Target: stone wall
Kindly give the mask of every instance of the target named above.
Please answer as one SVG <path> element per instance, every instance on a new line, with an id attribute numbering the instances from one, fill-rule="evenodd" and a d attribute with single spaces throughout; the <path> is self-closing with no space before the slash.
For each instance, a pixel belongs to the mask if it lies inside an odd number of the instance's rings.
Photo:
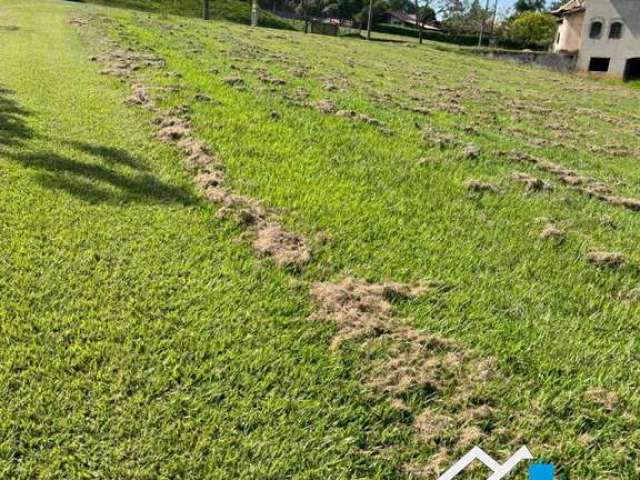
<path id="1" fill-rule="evenodd" d="M 574 54 L 568 54 L 545 52 L 511 51 L 506 50 L 477 50 L 477 53 L 488 58 L 506 61 L 510 61 L 526 65 L 537 65 L 555 71 L 563 73 L 573 72 L 576 67 L 577 56 Z"/>

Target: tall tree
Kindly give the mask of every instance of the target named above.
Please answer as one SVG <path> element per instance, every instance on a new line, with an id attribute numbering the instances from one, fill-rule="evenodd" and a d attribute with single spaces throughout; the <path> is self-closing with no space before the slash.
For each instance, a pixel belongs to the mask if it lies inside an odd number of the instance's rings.
<path id="1" fill-rule="evenodd" d="M 546 4 L 545 0 L 517 0 L 514 6 L 515 10 L 518 14 L 529 11 L 536 12 L 541 12 L 545 10 Z"/>
<path id="2" fill-rule="evenodd" d="M 416 24 L 419 33 L 418 36 L 420 45 L 423 43 L 423 26 L 425 22 L 435 19 L 435 13 L 431 6 L 431 0 L 414 0 Z"/>
<path id="3" fill-rule="evenodd" d="M 486 21 L 490 16 L 488 9 L 482 6 L 479 0 L 442 0 L 440 4 L 441 8 L 440 12 L 442 16 L 443 23 L 449 31 L 454 33 L 469 32 L 478 32 L 481 22 Z"/>

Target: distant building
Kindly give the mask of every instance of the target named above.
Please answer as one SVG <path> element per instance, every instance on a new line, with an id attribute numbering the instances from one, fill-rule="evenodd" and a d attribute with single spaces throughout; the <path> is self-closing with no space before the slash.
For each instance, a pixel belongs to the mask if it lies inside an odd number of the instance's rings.
<path id="1" fill-rule="evenodd" d="M 552 12 L 558 19 L 558 28 L 553 48 L 554 52 L 572 53 L 577 55 L 577 70 L 607 73 L 627 80 L 640 79 L 640 0 L 571 0 Z"/>
<path id="2" fill-rule="evenodd" d="M 389 11 L 384 14 L 383 22 L 386 23 L 413 28 L 417 28 L 418 24 L 415 14 L 409 14 L 397 11 Z M 422 30 L 438 31 L 442 31 L 437 22 L 422 22 Z"/>

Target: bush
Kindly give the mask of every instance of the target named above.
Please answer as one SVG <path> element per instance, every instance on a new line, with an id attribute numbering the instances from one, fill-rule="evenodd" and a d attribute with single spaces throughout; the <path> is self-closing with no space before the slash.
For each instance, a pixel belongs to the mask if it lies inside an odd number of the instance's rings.
<path id="1" fill-rule="evenodd" d="M 556 21 L 554 17 L 546 13 L 534 12 L 524 12 L 513 19 L 506 25 L 505 30 L 506 37 L 512 41 L 542 46 L 548 46 L 553 39 L 556 29 Z"/>
<path id="2" fill-rule="evenodd" d="M 478 36 L 474 35 L 466 35 L 460 34 L 456 35 L 442 32 L 423 30 L 423 39 L 468 46 L 477 46 L 478 42 Z M 418 38 L 419 34 L 418 29 L 407 27 L 388 24 L 374 24 L 372 30 L 377 32 Z M 488 38 L 483 38 L 483 45 L 488 45 Z"/>
<path id="3" fill-rule="evenodd" d="M 478 35 L 464 34 L 454 34 L 442 32 L 423 30 L 423 39 L 428 40 L 464 46 L 478 46 Z M 502 48 L 514 50 L 528 49 L 535 50 L 546 50 L 549 43 L 537 43 L 524 41 L 514 38 L 497 38 L 497 46 Z M 409 27 L 387 24 L 374 24 L 373 31 L 409 37 L 418 38 L 419 33 L 417 29 Z M 485 35 L 482 42 L 482 46 L 489 46 L 489 36 Z"/>

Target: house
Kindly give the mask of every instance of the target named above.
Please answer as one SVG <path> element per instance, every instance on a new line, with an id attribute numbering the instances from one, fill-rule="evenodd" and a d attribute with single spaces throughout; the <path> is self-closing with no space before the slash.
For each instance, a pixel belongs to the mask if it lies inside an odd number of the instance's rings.
<path id="1" fill-rule="evenodd" d="M 413 28 L 417 28 L 418 23 L 415 14 L 408 14 L 403 12 L 397 11 L 389 11 L 384 14 L 383 22 L 385 23 Z M 421 24 L 423 30 L 438 31 L 443 31 L 439 27 L 436 22 L 432 23 L 425 22 Z"/>
<path id="2" fill-rule="evenodd" d="M 627 80 L 640 79 L 640 0 L 571 0 L 550 13 L 558 17 L 558 28 L 552 51 L 559 53 L 568 53 L 577 55 L 577 70 L 606 73 Z"/>

